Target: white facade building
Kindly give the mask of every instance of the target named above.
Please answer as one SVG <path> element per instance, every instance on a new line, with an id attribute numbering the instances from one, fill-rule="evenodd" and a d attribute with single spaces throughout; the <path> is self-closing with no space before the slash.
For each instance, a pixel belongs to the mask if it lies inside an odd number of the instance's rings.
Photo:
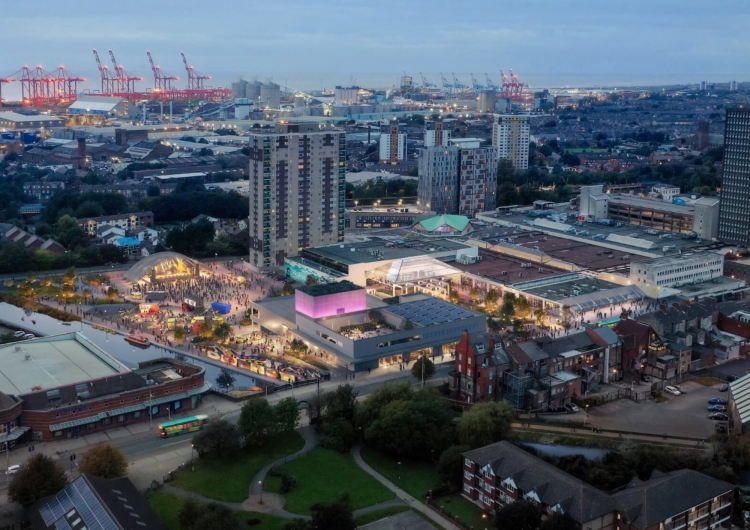
<path id="1" fill-rule="evenodd" d="M 684 285 L 704 282 L 723 276 L 724 255 L 708 252 L 666 257 L 631 264 L 630 278 L 637 283 L 666 288 L 676 288 Z"/>
<path id="2" fill-rule="evenodd" d="M 528 169 L 528 162 L 530 138 L 530 124 L 528 115 L 496 115 L 493 127 L 493 146 L 498 147 L 499 159 L 507 159 L 511 161 L 515 169 L 520 170 L 524 170 Z"/>
<path id="3" fill-rule="evenodd" d="M 680 188 L 672 186 L 664 185 L 659 186 L 652 187 L 652 191 L 657 194 L 661 194 L 663 202 L 672 202 L 672 199 L 680 193 Z"/>
<path id="4" fill-rule="evenodd" d="M 444 147 L 450 145 L 451 132 L 442 121 L 426 120 L 425 122 L 424 147 Z"/>
<path id="5" fill-rule="evenodd" d="M 385 161 L 396 162 L 406 160 L 407 146 L 407 137 L 405 124 L 393 124 L 391 125 L 385 125 L 381 126 L 380 145 L 380 160 Z"/>

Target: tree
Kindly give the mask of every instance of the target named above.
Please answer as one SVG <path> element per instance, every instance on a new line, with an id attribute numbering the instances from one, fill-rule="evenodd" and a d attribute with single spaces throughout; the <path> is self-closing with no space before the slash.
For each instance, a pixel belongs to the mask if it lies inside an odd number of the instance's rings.
<path id="1" fill-rule="evenodd" d="M 179 527 L 183 530 L 193 530 L 196 521 L 202 516 L 204 509 L 203 505 L 191 497 L 188 497 L 183 504 L 178 515 Z"/>
<path id="2" fill-rule="evenodd" d="M 274 407 L 274 412 L 276 424 L 275 432 L 285 432 L 294 430 L 298 426 L 299 420 L 299 405 L 297 400 L 293 397 L 288 397 L 279 401 Z"/>
<path id="3" fill-rule="evenodd" d="M 222 368 L 219 374 L 216 378 L 216 382 L 221 389 L 228 389 L 232 386 L 236 379 L 232 372 L 224 368 Z"/>
<path id="4" fill-rule="evenodd" d="M 458 438 L 461 443 L 473 449 L 491 444 L 501 440 L 509 433 L 511 424 L 514 418 L 514 412 L 511 406 L 505 402 L 497 403 L 482 403 L 476 404 L 462 415 L 459 421 L 457 429 Z"/>
<path id="5" fill-rule="evenodd" d="M 542 327 L 546 326 L 548 318 L 548 312 L 545 308 L 540 308 L 535 310 L 533 314 L 535 322 L 537 326 Z"/>
<path id="6" fill-rule="evenodd" d="M 29 505 L 45 497 L 56 494 L 68 485 L 68 480 L 64 470 L 54 461 L 43 453 L 37 453 L 28 459 L 24 467 L 15 475 L 8 488 L 8 498 L 12 501 L 24 505 Z"/>
<path id="7" fill-rule="evenodd" d="M 506 321 L 511 321 L 515 314 L 515 307 L 513 301 L 504 300 L 500 312 L 502 318 Z"/>
<path id="8" fill-rule="evenodd" d="M 295 290 L 294 289 L 291 283 L 285 283 L 282 289 L 281 294 L 283 296 L 288 296 L 293 295 Z"/>
<path id="9" fill-rule="evenodd" d="M 243 405 L 238 423 L 238 427 L 240 431 L 246 438 L 248 444 L 257 446 L 261 446 L 266 442 L 268 437 L 274 433 L 275 425 L 275 420 L 273 407 L 264 399 L 252 399 Z"/>
<path id="10" fill-rule="evenodd" d="M 401 400 L 411 400 L 416 392 L 408 381 L 397 383 L 390 383 L 380 386 L 358 404 L 356 421 L 357 425 L 366 430 L 378 417 L 383 408 L 390 403 Z"/>
<path id="11" fill-rule="evenodd" d="M 211 421 L 202 431 L 194 435 L 193 444 L 199 455 L 207 453 L 218 458 L 220 458 L 236 450 L 240 447 L 240 435 L 237 426 L 224 420 Z"/>
<path id="12" fill-rule="evenodd" d="M 573 312 L 570 306 L 566 305 L 563 305 L 561 312 L 561 316 L 566 320 L 570 320 L 573 316 Z"/>
<path id="13" fill-rule="evenodd" d="M 113 301 L 117 299 L 119 295 L 119 290 L 115 287 L 109 287 L 106 292 L 106 296 L 109 301 Z"/>
<path id="14" fill-rule="evenodd" d="M 499 295 L 495 289 L 490 289 L 485 296 L 484 300 L 485 306 L 489 312 L 494 311 L 495 310 L 499 300 Z"/>
<path id="15" fill-rule="evenodd" d="M 173 334 L 174 340 L 178 343 L 180 343 L 185 339 L 186 335 L 184 328 L 180 327 L 176 327 L 174 330 Z"/>
<path id="16" fill-rule="evenodd" d="M 374 325 L 378 325 L 382 323 L 383 322 L 383 318 L 382 314 L 378 311 L 374 309 L 371 309 L 368 313 L 368 318 L 370 322 Z"/>
<path id="17" fill-rule="evenodd" d="M 325 407 L 321 416 L 320 429 L 322 436 L 321 445 L 342 452 L 347 452 L 355 441 L 354 431 L 355 420 L 357 413 L 357 393 L 351 385 L 340 385 L 336 390 L 325 395 Z"/>
<path id="18" fill-rule="evenodd" d="M 421 355 L 417 360 L 412 367 L 411 372 L 414 378 L 420 380 L 424 379 L 425 381 L 431 377 L 435 374 L 435 367 L 433 362 L 425 356 Z M 424 364 L 424 372 L 422 367 Z"/>
<path id="19" fill-rule="evenodd" d="M 229 324 L 225 322 L 221 322 L 216 324 L 213 329 L 213 334 L 215 338 L 221 342 L 225 342 L 228 338 L 232 332 L 232 328 Z"/>
<path id="20" fill-rule="evenodd" d="M 578 530 L 582 527 L 568 514 L 555 513 L 542 523 L 538 530 Z"/>
<path id="21" fill-rule="evenodd" d="M 411 330 L 415 328 L 415 326 L 414 322 L 410 319 L 406 319 L 403 323 L 402 325 L 402 329 L 405 330 Z"/>
<path id="22" fill-rule="evenodd" d="M 320 283 L 319 279 L 315 276 L 311 274 L 306 277 L 306 279 L 305 284 L 308 286 L 313 285 L 317 285 Z"/>
<path id="23" fill-rule="evenodd" d="M 77 277 L 77 272 L 75 268 L 71 267 L 72 268 L 67 269 L 65 273 L 63 274 L 62 279 L 62 285 L 72 286 L 74 285 Z"/>
<path id="24" fill-rule="evenodd" d="M 497 530 L 537 530 L 541 522 L 541 515 L 539 509 L 529 502 L 524 500 L 520 500 L 506 505 L 497 512 L 495 520 Z"/>
<path id="25" fill-rule="evenodd" d="M 470 297 L 473 302 L 474 302 L 478 301 L 480 297 L 480 293 L 478 288 L 474 287 L 470 290 Z"/>
<path id="26" fill-rule="evenodd" d="M 527 299 L 523 297 L 517 297 L 514 303 L 515 314 L 518 318 L 523 320 L 528 319 L 531 314 L 531 307 Z"/>
<path id="27" fill-rule="evenodd" d="M 160 196 L 161 192 L 160 187 L 154 184 L 150 184 L 147 188 L 146 192 L 148 197 L 156 197 Z"/>
<path id="28" fill-rule="evenodd" d="M 437 465 L 437 470 L 441 483 L 449 485 L 453 490 L 459 489 L 463 480 L 463 474 L 464 460 L 463 453 L 469 450 L 469 447 L 461 445 L 453 445 L 444 451 L 440 456 Z"/>
<path id="29" fill-rule="evenodd" d="M 202 511 L 201 516 L 196 519 L 192 529 L 197 530 L 241 530 L 243 526 L 236 512 L 225 506 L 215 503 L 209 503 Z"/>
<path id="30" fill-rule="evenodd" d="M 348 493 L 344 493 L 339 499 L 330 503 L 317 503 L 311 507 L 311 513 L 312 517 L 307 526 L 308 530 L 354 530 L 358 527 L 354 518 Z"/>
<path id="31" fill-rule="evenodd" d="M 128 470 L 128 461 L 124 454 L 116 448 L 106 444 L 93 447 L 84 453 L 79 466 L 79 472 L 107 479 L 117 478 L 125 476 Z"/>

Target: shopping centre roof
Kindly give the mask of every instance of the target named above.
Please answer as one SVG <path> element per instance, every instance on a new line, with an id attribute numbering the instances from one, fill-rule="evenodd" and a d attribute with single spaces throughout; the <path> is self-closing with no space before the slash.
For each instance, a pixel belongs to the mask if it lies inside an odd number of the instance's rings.
<path id="1" fill-rule="evenodd" d="M 425 299 L 404 303 L 382 309 L 382 311 L 386 311 L 422 326 L 428 326 L 471 318 L 479 316 L 480 314 L 448 302 L 435 298 L 429 298 Z"/>
<path id="2" fill-rule="evenodd" d="M 462 271 L 436 259 L 428 256 L 418 256 L 416 257 L 395 260 L 389 265 L 384 265 L 373 270 L 371 273 L 383 278 L 389 282 L 395 284 L 417 281 L 423 279 L 442 277 L 460 273 Z"/>

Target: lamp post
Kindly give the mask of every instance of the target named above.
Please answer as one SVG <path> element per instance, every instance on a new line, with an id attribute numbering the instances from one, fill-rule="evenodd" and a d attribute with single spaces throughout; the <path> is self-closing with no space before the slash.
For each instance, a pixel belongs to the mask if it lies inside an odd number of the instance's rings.
<path id="1" fill-rule="evenodd" d="M 260 499 L 259 504 L 264 504 L 263 499 L 262 493 L 263 493 L 262 485 L 262 481 L 259 480 L 258 482 L 260 490 Z"/>
<path id="2" fill-rule="evenodd" d="M 400 484 L 401 478 L 401 461 L 399 461 L 398 464 L 398 480 Z"/>
<path id="3" fill-rule="evenodd" d="M 584 428 L 585 428 L 588 415 L 588 411 L 589 405 L 587 405 L 589 404 L 585 405 L 585 409 L 584 424 Z"/>

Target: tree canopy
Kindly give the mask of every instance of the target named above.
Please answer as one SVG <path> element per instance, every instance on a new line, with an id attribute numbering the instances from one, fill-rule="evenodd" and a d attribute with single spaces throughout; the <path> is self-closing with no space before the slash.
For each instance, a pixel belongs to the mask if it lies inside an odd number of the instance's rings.
<path id="1" fill-rule="evenodd" d="M 125 455 L 118 449 L 107 444 L 93 447 L 84 453 L 79 466 L 79 472 L 107 479 L 117 478 L 125 476 L 128 470 L 128 461 Z"/>
<path id="2" fill-rule="evenodd" d="M 20 471 L 15 475 L 10 483 L 8 491 L 8 498 L 12 501 L 24 505 L 29 505 L 40 499 L 57 493 L 68 485 L 68 479 L 63 469 L 49 457 L 41 453 L 37 453 L 28 459 Z"/>

